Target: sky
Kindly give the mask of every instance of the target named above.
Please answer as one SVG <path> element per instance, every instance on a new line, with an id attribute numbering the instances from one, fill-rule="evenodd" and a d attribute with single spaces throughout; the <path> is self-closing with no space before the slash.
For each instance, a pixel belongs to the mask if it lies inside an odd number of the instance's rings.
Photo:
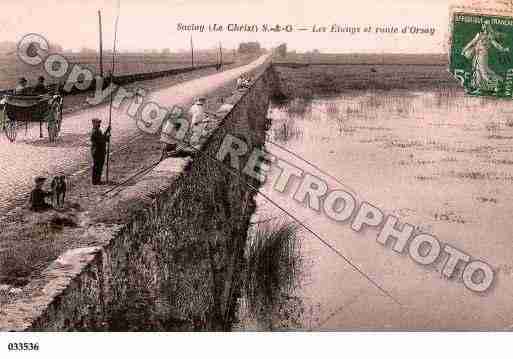
<path id="1" fill-rule="evenodd" d="M 187 49 L 192 35 L 195 48 L 214 48 L 221 41 L 224 48 L 234 48 L 242 41 L 258 41 L 267 49 L 286 41 L 289 48 L 304 51 L 316 49 L 325 52 L 355 52 L 444 53 L 447 40 L 449 9 L 458 0 L 247 0 L 120 0 L 118 39 L 117 47 L 121 50 L 161 49 L 168 48 L 172 50 Z M 0 41 L 18 41 L 26 33 L 37 33 L 67 49 L 77 50 L 83 47 L 98 48 L 98 9 L 102 12 L 104 40 L 104 48 L 112 48 L 114 29 L 118 0 L 2 0 L 0 16 Z M 237 32 L 201 32 L 177 31 L 178 23 L 186 25 L 232 24 L 283 25 L 326 26 L 328 31 L 334 23 L 343 27 L 360 27 L 361 32 L 365 26 L 380 27 L 398 27 L 399 31 L 406 25 L 435 29 L 434 35 L 391 34 L 361 33 L 352 35 L 346 32 L 333 33 L 293 32 L 289 33 Z"/>

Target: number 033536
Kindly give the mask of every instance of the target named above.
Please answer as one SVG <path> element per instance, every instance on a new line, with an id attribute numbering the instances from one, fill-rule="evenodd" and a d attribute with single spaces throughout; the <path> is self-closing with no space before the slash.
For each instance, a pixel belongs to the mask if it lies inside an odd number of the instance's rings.
<path id="1" fill-rule="evenodd" d="M 9 345 L 7 346 L 9 351 L 38 351 L 39 349 L 39 343 L 26 343 L 16 342 L 12 342 L 7 344 Z"/>

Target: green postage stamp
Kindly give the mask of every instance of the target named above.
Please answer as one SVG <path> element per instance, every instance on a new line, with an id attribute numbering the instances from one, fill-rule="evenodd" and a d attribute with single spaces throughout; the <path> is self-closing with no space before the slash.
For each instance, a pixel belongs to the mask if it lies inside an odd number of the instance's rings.
<path id="1" fill-rule="evenodd" d="M 503 98 L 513 98 L 513 16 L 480 14 L 476 12 L 456 12 L 452 12 L 452 25 L 450 55 L 450 71 L 460 82 L 467 93 L 472 95 L 493 96 Z"/>

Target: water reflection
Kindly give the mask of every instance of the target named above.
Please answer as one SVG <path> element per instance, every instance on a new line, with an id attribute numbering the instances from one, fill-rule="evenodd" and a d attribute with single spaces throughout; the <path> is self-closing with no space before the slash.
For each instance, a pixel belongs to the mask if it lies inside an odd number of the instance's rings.
<path id="1" fill-rule="evenodd" d="M 315 142 L 320 139 L 318 134 L 312 135 L 303 122 L 319 122 L 328 137 L 334 138 L 354 133 L 359 127 L 356 122 L 367 121 L 398 120 L 429 121 L 433 123 L 450 122 L 470 128 L 480 125 L 475 120 L 481 120 L 484 126 L 488 122 L 498 118 L 510 124 L 506 126 L 513 126 L 513 102 L 499 99 L 467 96 L 462 90 L 451 88 L 441 88 L 429 92 L 399 91 L 382 91 L 378 90 L 354 91 L 342 93 L 335 97 L 303 98 L 296 98 L 284 104 L 272 105 L 269 116 L 274 122 L 271 132 L 273 140 L 281 142 L 298 141 Z"/>
<path id="2" fill-rule="evenodd" d="M 411 216 L 432 216 L 429 220 L 417 223 L 425 228 L 450 224 L 467 226 L 457 228 L 464 232 L 472 246 L 475 235 L 470 228 L 473 224 L 495 230 L 487 222 L 479 222 L 472 194 L 481 189 L 480 184 L 485 182 L 491 193 L 478 198 L 489 206 L 500 201 L 499 192 L 512 184 L 511 163 L 513 131 L 513 101 L 467 96 L 462 90 L 441 88 L 424 92 L 367 90 L 344 92 L 332 97 L 321 97 L 295 100 L 288 106 L 271 106 L 269 116 L 273 123 L 268 135 L 271 140 L 286 142 L 285 147 L 314 163 L 325 171 L 350 178 L 351 182 L 390 207 L 400 202 L 402 207 L 395 209 Z M 333 317 L 331 328 L 341 329 L 356 328 L 428 328 L 439 313 L 430 313 L 428 308 L 417 317 L 406 319 L 387 314 L 389 308 L 366 306 L 374 300 L 372 296 L 360 296 L 359 291 L 363 285 L 356 280 L 346 280 L 339 263 L 305 252 L 306 259 L 314 263 L 314 283 L 301 283 L 299 292 L 289 293 L 291 308 L 302 308 L 301 329 L 318 328 Z M 397 277 L 408 281 L 409 285 L 395 288 L 412 299 L 419 290 L 421 281 L 428 275 L 420 269 L 418 274 L 411 274 L 408 268 L 395 261 L 377 263 L 376 258 L 383 253 L 369 244 L 371 250 L 376 250 L 376 257 L 368 258 L 362 252 L 355 249 L 353 253 L 368 268 L 383 275 L 390 283 L 397 283 Z M 341 228 L 316 218 L 311 223 L 334 244 L 341 240 Z M 439 197 L 450 196 L 451 211 L 446 209 L 449 204 L 425 203 Z M 349 305 L 359 307 L 360 318 L 347 310 L 341 315 L 339 308 L 345 308 Z M 342 278 L 346 287 L 341 290 L 326 277 Z M 460 318 L 445 321 L 441 327 L 456 328 Z M 426 293 L 436 293 L 441 286 L 437 281 Z M 355 242 L 346 241 L 346 249 L 360 248 Z M 458 186 L 459 191 L 451 191 L 439 185 Z M 305 206 L 289 205 L 300 212 Z M 264 200 L 257 198 L 258 207 L 263 207 Z M 448 226 L 443 229 L 452 233 L 455 227 Z M 497 238 L 503 236 L 502 232 L 494 232 Z M 422 204 L 416 197 L 425 198 Z M 499 172 L 495 166 L 503 166 Z"/>

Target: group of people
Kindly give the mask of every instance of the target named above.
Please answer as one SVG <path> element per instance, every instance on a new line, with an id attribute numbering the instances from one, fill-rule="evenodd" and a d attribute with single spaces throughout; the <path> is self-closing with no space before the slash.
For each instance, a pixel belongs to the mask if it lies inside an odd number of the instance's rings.
<path id="1" fill-rule="evenodd" d="M 252 81 L 252 78 L 250 77 L 246 77 L 245 75 L 241 75 L 237 80 L 237 89 L 249 88 L 250 85 Z"/>
<path id="2" fill-rule="evenodd" d="M 110 140 L 111 132 L 111 128 L 109 125 L 105 131 L 101 131 L 101 120 L 97 118 L 92 118 L 91 147 L 91 155 L 93 160 L 92 177 L 92 185 L 101 185 L 102 183 L 101 179 L 107 151 L 107 144 Z M 38 175 L 35 179 L 35 186 L 31 193 L 30 200 L 30 206 L 31 210 L 39 212 L 54 208 L 51 204 L 46 201 L 47 197 L 55 196 L 57 194 L 54 188 L 54 181 L 52 181 L 52 191 L 47 191 L 43 190 L 43 186 L 46 181 L 46 178 Z M 56 182 L 56 186 L 62 191 L 63 186 L 65 192 L 65 182 L 63 176 L 59 176 L 54 179 Z M 59 204 L 62 206 L 63 199 Z"/>
<path id="3" fill-rule="evenodd" d="M 175 117 L 171 116 L 168 116 L 162 126 L 161 139 L 160 139 L 163 145 L 161 159 L 179 154 L 180 152 L 188 147 L 193 146 L 200 140 L 205 130 L 206 125 L 208 122 L 208 117 L 205 111 L 204 107 L 206 100 L 203 96 L 195 100 L 189 111 L 190 118 L 189 127 L 189 133 L 190 135 L 181 139 L 177 139 L 177 134 L 180 129 L 181 123 L 177 121 Z"/>
<path id="4" fill-rule="evenodd" d="M 15 95 L 39 95 L 44 94 L 48 92 L 48 90 L 45 84 L 45 79 L 42 75 L 38 79 L 36 86 L 32 88 L 28 86 L 28 82 L 26 78 L 22 77 L 19 79 L 14 91 Z"/>
<path id="5" fill-rule="evenodd" d="M 163 124 L 162 128 L 161 141 L 163 145 L 161 160 L 167 157 L 175 155 L 190 145 L 199 141 L 208 120 L 204 108 L 206 99 L 202 97 L 195 100 L 189 111 L 191 117 L 190 126 L 190 136 L 183 139 L 176 139 L 179 123 L 173 116 L 169 116 Z M 104 132 L 101 129 L 101 120 L 98 118 L 92 118 L 92 130 L 90 139 L 91 143 L 91 154 L 93 162 L 92 173 L 92 185 L 102 185 L 101 179 L 107 152 L 107 144 L 109 143 L 111 135 L 111 126 L 109 125 Z M 35 187 L 32 192 L 30 197 L 31 207 L 32 211 L 43 211 L 53 208 L 52 205 L 46 202 L 46 198 L 52 196 L 53 192 L 43 190 L 43 186 L 46 180 L 43 176 L 39 176 L 35 178 Z"/>
<path id="6" fill-rule="evenodd" d="M 203 96 L 195 100 L 189 111 L 190 119 L 188 131 L 188 136 L 184 138 L 178 138 L 177 134 L 180 130 L 181 122 L 177 120 L 176 116 L 168 116 L 162 126 L 161 137 L 160 139 L 163 145 L 161 160 L 171 156 L 175 156 L 188 147 L 196 145 L 203 136 L 209 121 L 208 116 L 204 108 L 206 100 Z M 90 139 L 91 143 L 91 155 L 93 160 L 92 175 L 92 185 L 101 185 L 102 174 L 107 152 L 107 144 L 109 143 L 111 135 L 111 129 L 110 124 L 105 131 L 101 131 L 101 120 L 97 118 L 92 118 L 92 130 Z M 38 175 L 35 180 L 35 187 L 31 194 L 31 208 L 35 211 L 40 211 L 52 208 L 51 204 L 46 202 L 45 198 L 51 196 L 52 192 L 44 191 L 42 187 L 47 179 Z M 242 86 L 249 86 L 250 78 L 241 77 L 237 82 L 237 87 Z M 26 79 L 21 79 L 17 88 L 17 93 L 23 92 L 26 88 Z M 44 78 L 40 77 L 38 84 L 32 91 L 42 91 L 44 86 Z"/>

